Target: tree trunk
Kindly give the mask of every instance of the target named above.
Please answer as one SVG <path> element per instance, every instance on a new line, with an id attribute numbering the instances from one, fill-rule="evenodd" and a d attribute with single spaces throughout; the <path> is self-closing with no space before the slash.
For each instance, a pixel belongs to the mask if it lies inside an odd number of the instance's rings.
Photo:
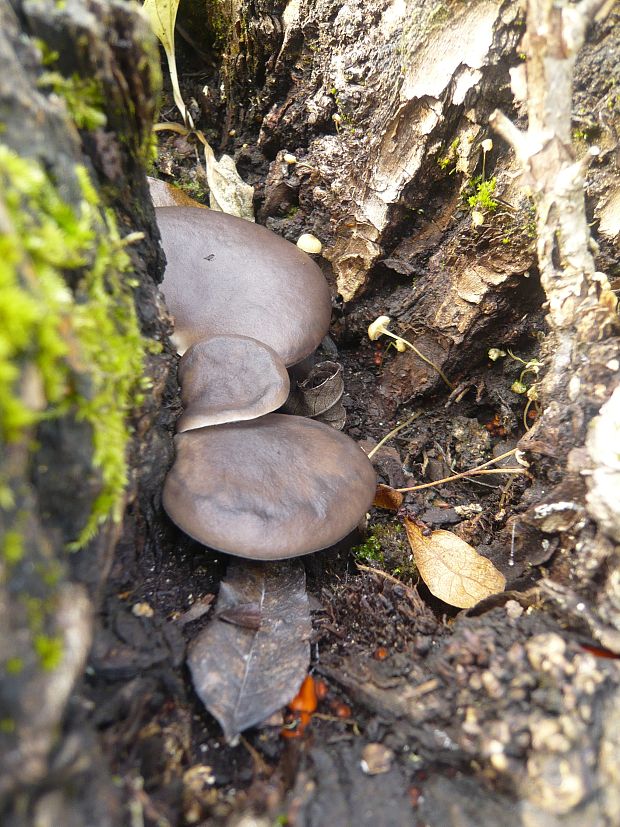
<path id="1" fill-rule="evenodd" d="M 122 2 L 2 2 L 0 6 L 0 215 L 4 269 L 0 284 L 0 360 L 3 388 L 0 409 L 0 571 L 0 616 L 2 620 L 0 699 L 0 818 L 4 824 L 112 825 L 122 823 L 121 804 L 79 691 L 93 636 L 94 623 L 119 538 L 134 525 L 139 502 L 142 521 L 149 521 L 149 503 L 158 493 L 172 448 L 161 406 L 173 357 L 161 348 L 170 326 L 154 281 L 163 269 L 144 171 L 151 152 L 151 131 L 160 81 L 159 60 L 154 39 L 136 10 Z"/>

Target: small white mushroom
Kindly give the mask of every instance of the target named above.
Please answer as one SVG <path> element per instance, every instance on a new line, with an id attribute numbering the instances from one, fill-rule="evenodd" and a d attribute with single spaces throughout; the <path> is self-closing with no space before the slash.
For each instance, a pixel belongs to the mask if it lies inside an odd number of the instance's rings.
<path id="1" fill-rule="evenodd" d="M 323 245 L 320 240 L 315 236 L 306 232 L 300 236 L 297 242 L 297 247 L 305 252 L 309 254 L 321 254 Z"/>

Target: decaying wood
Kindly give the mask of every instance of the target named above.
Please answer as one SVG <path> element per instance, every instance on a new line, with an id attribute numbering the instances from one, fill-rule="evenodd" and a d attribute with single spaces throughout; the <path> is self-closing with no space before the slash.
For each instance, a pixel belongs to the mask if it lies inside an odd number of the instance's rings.
<path id="1" fill-rule="evenodd" d="M 488 137 L 487 117 L 506 97 L 506 77 L 500 55 L 517 55 L 519 8 L 514 3 L 491 0 L 466 4 L 392 3 L 380 0 L 370 13 L 363 2 L 308 2 L 290 3 L 281 18 L 282 34 L 278 41 L 266 14 L 255 16 L 254 7 L 240 5 L 239 19 L 250 19 L 248 42 L 240 52 L 247 57 L 227 107 L 236 126 L 260 120 L 257 148 L 272 161 L 266 180 L 258 185 L 259 219 L 293 239 L 308 230 L 321 239 L 337 290 L 348 302 L 361 295 L 379 279 L 391 278 L 415 284 L 402 301 L 393 302 L 395 330 L 408 338 L 452 379 L 458 380 L 464 366 L 485 354 L 488 347 L 519 338 L 523 317 L 539 305 L 536 289 L 524 278 L 534 263 L 527 198 L 510 180 L 510 165 L 496 152 L 490 166 L 505 204 L 479 231 L 473 229 L 464 191 L 482 163 L 481 141 Z M 399 355 L 384 375 L 383 388 L 388 396 L 397 390 L 404 400 L 442 386 L 436 372 L 410 352 Z M 268 78 L 257 95 L 245 79 L 249 61 L 266 48 L 273 51 Z M 359 334 L 363 325 L 348 317 L 346 335 Z M 283 160 L 288 152 L 298 160 L 292 166 Z M 239 112 L 240 96 L 251 102 Z"/>
<path id="2" fill-rule="evenodd" d="M 540 266 L 552 332 L 545 349 L 544 416 L 523 443 L 536 482 L 503 537 L 505 555 L 521 536 L 534 565 L 556 554 L 570 586 L 548 579 L 524 596 L 515 591 L 446 627 L 413 588 L 365 574 L 330 582 L 327 624 L 349 649 L 321 648 L 318 667 L 356 700 L 369 730 L 351 728 L 300 757 L 299 767 L 287 757 L 277 766 L 292 779 L 290 793 L 280 792 L 293 824 L 362 823 L 410 823 L 418 756 L 436 769 L 417 814 L 433 827 L 498 823 L 544 826 L 618 823 L 618 660 L 620 585 L 618 566 L 617 454 L 608 449 L 618 432 L 617 331 L 609 288 L 588 251 L 588 219 L 596 214 L 605 261 L 613 260 L 613 239 L 618 233 L 618 189 L 607 185 L 614 166 L 614 118 L 601 68 L 591 70 L 603 88 L 605 116 L 598 155 L 580 163 L 570 145 L 570 103 L 553 96 L 551 124 L 535 95 L 528 132 L 505 132 L 526 140 L 535 126 L 556 130 L 528 161 L 542 242 L 534 249 L 531 207 L 505 146 L 497 140 L 486 170 L 496 176 L 500 207 L 476 229 L 466 202 L 468 181 L 479 172 L 490 111 L 512 107 L 508 70 L 521 65 L 522 12 L 512 0 L 463 3 L 311 0 L 273 4 L 251 0 L 232 6 L 231 46 L 227 61 L 227 117 L 221 125 L 222 147 L 253 167 L 260 220 L 293 239 L 310 230 L 325 243 L 325 265 L 348 304 L 334 334 L 341 343 L 360 341 L 381 297 L 396 326 L 466 391 L 478 366 L 483 389 L 487 350 L 531 333 L 544 295 L 536 280 Z M 44 492 L 22 451 L 0 460 L 21 486 L 20 506 L 34 516 L 25 539 L 32 572 L 50 552 L 63 564 L 53 622 L 72 647 L 64 673 L 1 683 L 15 701 L 17 734 L 2 756 L 5 768 L 1 816 L 20 827 L 34 823 L 114 825 L 140 820 L 171 824 L 183 809 L 188 820 L 227 819 L 230 785 L 219 798 L 210 765 L 223 751 L 211 721 L 199 718 L 183 687 L 183 641 L 175 626 L 149 604 L 165 595 L 172 570 L 202 594 L 216 590 L 221 565 L 175 533 L 158 512 L 158 493 L 169 456 L 177 386 L 168 379 L 172 358 L 151 354 L 147 371 L 155 382 L 135 422 L 132 464 L 135 484 L 120 537 L 113 526 L 67 565 L 61 539 L 92 498 L 82 484 L 91 459 L 79 449 L 88 441 L 75 421 L 39 435 L 46 454 L 65 460 L 63 434 L 74 436 L 71 471 Z M 91 164 L 125 228 L 147 233 L 135 261 L 143 332 L 164 341 L 168 324 L 151 275 L 161 270 L 143 171 L 132 154 L 151 122 L 153 96 L 145 61 L 131 51 L 137 15 L 122 2 L 13 0 L 19 19 L 2 0 L 1 46 L 0 100 L 13 114 L 2 137 L 12 146 L 50 161 L 70 198 L 65 171 L 78 157 Z M 59 102 L 42 101 L 36 89 L 37 61 L 19 25 L 61 47 L 68 72 L 74 59 L 84 73 L 103 70 L 110 92 L 108 127 L 80 140 Z M 550 25 L 525 45 L 532 79 L 573 64 L 594 3 L 566 6 L 539 1 L 531 6 L 552 16 Z M 391 399 L 445 392 L 439 377 L 411 353 L 393 354 L 382 374 L 382 388 Z M 388 781 L 371 782 L 358 768 L 362 740 L 388 740 L 398 759 Z M 30 647 L 25 618 L 0 583 L 0 617 L 11 631 L 0 643 Z M 93 727 L 98 726 L 111 764 L 136 774 L 124 779 L 125 812 L 109 777 Z M 377 626 L 391 652 L 384 662 L 363 646 Z M 602 48 L 612 53 L 619 38 L 611 23 L 594 22 Z M 88 693 L 74 690 L 94 630 Z M 564 38 L 550 60 L 536 61 L 552 34 Z M 112 564 L 114 573 L 97 622 L 91 620 Z M 254 788 L 254 802 L 267 810 L 277 779 L 271 789 Z M 40 115 L 36 128 L 15 102 L 30 89 L 27 109 Z M 174 813 L 152 800 L 176 790 L 178 798 Z M 582 70 L 580 93 L 593 112 L 588 71 Z M 440 760 L 461 774 L 442 786 Z M 587 171 L 593 204 L 578 201 Z M 39 522 L 40 504 L 57 504 L 44 526 Z M 116 140 L 127 125 L 128 101 L 132 123 L 126 140 Z M 596 50 L 585 45 L 581 57 L 595 62 Z M 188 625 L 202 622 L 199 611 L 184 618 Z M 320 568 L 326 559 L 317 554 L 307 568 Z M 571 91 L 566 75 L 554 95 Z M 50 693 L 54 700 L 37 710 L 37 701 Z M 612 651 L 592 652 L 592 640 Z M 69 583 L 68 568 L 85 586 Z M 282 754 L 271 744 L 274 765 Z"/>
<path id="3" fill-rule="evenodd" d="M 526 48 L 528 59 L 523 70 L 528 118 L 528 131 L 522 131 L 500 112 L 492 113 L 491 124 L 512 146 L 537 206 L 537 255 L 551 333 L 547 368 L 542 388 L 544 413 L 521 443 L 535 458 L 541 448 L 555 457 L 555 470 L 567 463 L 569 470 L 580 473 L 582 482 L 575 489 L 577 503 L 585 504 L 597 527 L 571 524 L 559 526 L 573 535 L 564 545 L 573 548 L 579 541 L 580 551 L 572 565 L 585 591 L 589 580 L 585 570 L 610 566 L 605 588 L 595 599 L 607 622 L 618 628 L 617 595 L 613 562 L 617 559 L 618 526 L 620 511 L 618 496 L 618 451 L 620 447 L 620 417 L 617 386 L 620 379 L 620 326 L 616 297 L 605 274 L 596 270 L 584 196 L 586 168 L 602 153 L 595 145 L 578 159 L 572 141 L 572 89 L 575 63 L 594 15 L 608 5 L 601 0 L 585 0 L 575 5 L 542 0 L 528 0 Z M 544 499 L 547 512 L 565 502 L 565 488 L 561 485 Z M 530 509 L 529 518 L 541 524 L 541 504 Z M 604 401 L 599 417 L 591 419 Z M 582 540 L 574 538 L 581 531 Z"/>
<path id="4" fill-rule="evenodd" d="M 544 414 L 519 445 L 529 460 L 534 483 L 501 535 L 506 556 L 524 545 L 534 566 L 554 558 L 557 575 L 572 585 L 547 580 L 526 612 L 512 599 L 479 626 L 461 618 L 455 638 L 437 644 L 437 658 L 418 659 L 417 641 L 403 658 L 409 671 L 404 679 L 385 676 L 374 660 L 360 667 L 363 651 L 342 653 L 321 667 L 363 704 L 403 726 L 405 717 L 416 723 L 401 739 L 422 749 L 429 744 L 458 764 L 469 761 L 520 797 L 503 801 L 501 808 L 514 808 L 512 824 L 613 823 L 619 811 L 613 788 L 614 714 L 610 713 L 618 693 L 618 667 L 613 658 L 604 663 L 575 645 L 578 634 L 617 652 L 619 618 L 617 445 L 618 320 L 613 293 L 601 269 L 616 266 L 618 233 L 617 108 L 610 75 L 617 46 L 618 12 L 610 3 L 530 2 L 526 20 L 523 3 L 422 4 L 415 2 L 373 4 L 371 26 L 367 4 L 300 1 L 282 14 L 282 36 L 262 34 L 262 18 L 255 18 L 250 44 L 277 43 L 265 83 L 249 72 L 259 91 L 234 126 L 259 118 L 258 147 L 270 162 L 269 173 L 257 187 L 260 220 L 292 238 L 308 230 L 321 238 L 336 286 L 348 303 L 336 333 L 347 345 L 363 337 L 381 296 L 394 330 L 412 341 L 458 385 L 455 399 L 474 383 L 482 400 L 504 410 L 501 394 L 486 395 L 484 358 L 490 347 L 512 346 L 544 328 L 543 303 L 549 329 L 542 347 L 543 380 L 538 386 Z M 525 108 L 510 92 L 527 88 L 528 130 L 505 125 L 487 161 L 497 182 L 498 209 L 476 230 L 464 205 L 471 176 L 481 172 L 481 146 L 493 110 L 505 110 L 522 125 Z M 442 389 L 440 380 L 410 353 L 393 354 L 382 370 L 381 390 L 403 402 Z M 429 824 L 477 824 L 454 790 L 453 816 L 424 810 Z M 572 143 L 574 126 L 593 124 L 600 152 Z M 309 793 L 301 808 L 320 810 L 328 795 Z M 589 701 L 582 695 L 584 674 L 592 675 Z M 589 240 L 593 215 L 600 248 Z M 240 4 L 240 18 L 253 16 L 249 4 Z M 456 140 L 453 162 L 441 168 Z M 293 153 L 298 163 L 285 164 L 284 153 Z M 434 691 L 415 696 L 415 688 L 427 686 Z M 401 700 L 415 697 L 408 714 Z M 230 114 L 240 102 L 232 95 Z M 245 88 L 243 71 L 236 94 Z"/>

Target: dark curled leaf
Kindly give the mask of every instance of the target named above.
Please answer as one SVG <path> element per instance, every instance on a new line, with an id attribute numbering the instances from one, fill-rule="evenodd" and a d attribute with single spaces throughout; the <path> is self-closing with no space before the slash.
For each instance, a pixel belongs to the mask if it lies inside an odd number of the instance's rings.
<path id="1" fill-rule="evenodd" d="M 239 605 L 216 613 L 216 618 L 228 623 L 256 631 L 260 628 L 262 619 L 262 607 L 257 603 L 250 603 Z"/>
<path id="2" fill-rule="evenodd" d="M 318 421 L 322 422 L 338 430 L 342 430 L 346 422 L 346 412 L 341 399 L 336 404 L 320 415 L 314 418 Z"/>
<path id="3" fill-rule="evenodd" d="M 268 563 L 256 563 L 240 560 L 229 565 L 226 579 L 222 582 L 216 606 L 215 617 L 190 645 L 188 663 L 196 691 L 209 712 L 219 721 L 228 741 L 244 730 L 260 723 L 294 697 L 307 671 L 310 656 L 309 647 L 311 625 L 303 564 L 296 560 Z"/>
<path id="4" fill-rule="evenodd" d="M 289 397 L 283 409 L 286 413 L 320 419 L 331 409 L 338 405 L 343 394 L 344 384 L 341 365 L 331 361 L 325 361 L 316 365 L 303 381 L 297 383 L 292 389 Z"/>

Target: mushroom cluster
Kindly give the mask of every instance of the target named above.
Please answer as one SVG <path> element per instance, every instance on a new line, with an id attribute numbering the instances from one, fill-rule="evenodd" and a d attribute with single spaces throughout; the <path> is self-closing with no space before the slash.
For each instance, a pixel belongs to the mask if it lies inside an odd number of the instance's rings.
<path id="1" fill-rule="evenodd" d="M 210 548 L 246 558 L 272 560 L 298 556 L 331 546 L 353 531 L 373 500 L 376 479 L 371 463 L 356 442 L 334 428 L 306 417 L 277 413 L 289 396 L 289 369 L 313 353 L 327 333 L 331 312 L 330 291 L 319 267 L 304 252 L 265 228 L 223 213 L 190 207 L 165 207 L 155 210 L 168 264 L 161 288 L 176 322 L 174 341 L 181 356 L 178 375 L 184 412 L 179 420 L 175 440 L 175 461 L 164 483 L 163 504 L 169 516 L 184 532 Z"/>

